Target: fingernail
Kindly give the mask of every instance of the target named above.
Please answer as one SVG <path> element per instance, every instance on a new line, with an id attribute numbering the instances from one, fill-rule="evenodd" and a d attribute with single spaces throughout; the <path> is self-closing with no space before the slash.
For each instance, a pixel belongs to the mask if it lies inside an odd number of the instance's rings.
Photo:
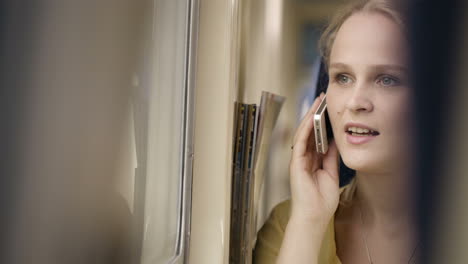
<path id="1" fill-rule="evenodd" d="M 322 100 L 325 95 L 324 92 L 321 92 L 320 97 Z"/>

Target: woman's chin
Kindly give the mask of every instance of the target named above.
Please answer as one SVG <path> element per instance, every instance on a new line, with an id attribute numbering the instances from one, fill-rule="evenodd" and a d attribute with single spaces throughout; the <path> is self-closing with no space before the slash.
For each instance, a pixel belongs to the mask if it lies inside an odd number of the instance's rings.
<path id="1" fill-rule="evenodd" d="M 385 162 L 381 162 L 375 155 L 366 155 L 360 154 L 362 155 L 350 154 L 351 155 L 342 154 L 341 157 L 343 161 L 343 162 L 347 167 L 356 171 L 364 171 L 369 172 L 376 171 L 374 172 L 380 171 L 385 168 L 381 166 L 386 163 Z"/>

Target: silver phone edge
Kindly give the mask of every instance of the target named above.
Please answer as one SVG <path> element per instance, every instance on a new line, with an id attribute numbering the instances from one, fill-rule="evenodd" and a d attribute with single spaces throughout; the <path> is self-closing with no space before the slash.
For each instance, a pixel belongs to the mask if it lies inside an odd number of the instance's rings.
<path id="1" fill-rule="evenodd" d="M 328 141 L 327 137 L 325 120 L 324 115 L 325 115 L 325 111 L 321 111 L 323 112 L 319 114 L 315 113 L 314 116 L 314 130 L 315 136 L 316 150 L 318 153 L 325 154 L 328 150 Z M 318 111 L 321 107 L 319 105 Z M 325 107 L 326 110 L 326 105 Z M 326 104 L 326 100 L 325 103 Z"/>

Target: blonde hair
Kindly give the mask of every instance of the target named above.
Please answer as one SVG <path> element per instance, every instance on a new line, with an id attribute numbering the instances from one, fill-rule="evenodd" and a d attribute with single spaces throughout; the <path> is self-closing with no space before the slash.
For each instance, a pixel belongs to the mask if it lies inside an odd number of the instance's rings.
<path id="1" fill-rule="evenodd" d="M 320 53 L 324 60 L 328 69 L 330 53 L 337 33 L 346 20 L 354 14 L 362 12 L 369 13 L 378 13 L 383 15 L 392 20 L 400 26 L 405 33 L 406 31 L 406 24 L 404 20 L 404 9 L 402 4 L 396 0 L 355 0 L 337 12 L 332 18 L 323 32 L 319 41 L 319 47 Z"/>
<path id="2" fill-rule="evenodd" d="M 401 3 L 396 0 L 355 0 L 336 13 L 323 32 L 319 41 L 319 45 L 320 53 L 326 65 L 327 71 L 328 71 L 329 62 L 331 50 L 336 36 L 339 30 L 346 20 L 354 14 L 362 12 L 369 13 L 378 13 L 383 15 L 392 20 L 401 27 L 402 31 L 406 34 L 406 23 L 404 19 L 406 16 L 404 13 L 403 3 Z M 356 191 L 356 180 L 355 176 L 348 184 L 341 194 L 340 200 L 340 204 L 347 206 L 351 204 Z"/>

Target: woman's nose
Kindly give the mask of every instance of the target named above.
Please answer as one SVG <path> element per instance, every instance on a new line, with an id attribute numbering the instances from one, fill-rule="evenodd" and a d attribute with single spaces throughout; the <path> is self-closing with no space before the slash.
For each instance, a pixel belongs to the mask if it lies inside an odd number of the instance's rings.
<path id="1" fill-rule="evenodd" d="M 347 109 L 353 112 L 369 112 L 373 110 L 373 104 L 369 93 L 370 91 L 363 86 L 357 86 L 353 89 L 352 93 L 348 99 L 346 105 Z"/>

